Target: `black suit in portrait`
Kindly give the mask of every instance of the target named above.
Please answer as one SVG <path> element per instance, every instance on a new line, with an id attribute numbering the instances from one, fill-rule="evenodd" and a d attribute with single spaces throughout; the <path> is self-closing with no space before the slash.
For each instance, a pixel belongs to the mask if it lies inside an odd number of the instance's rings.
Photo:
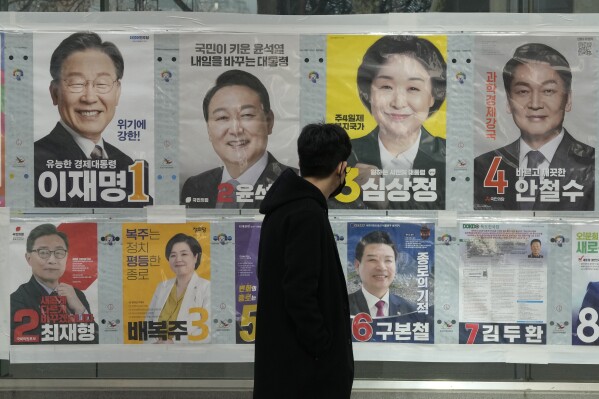
<path id="1" fill-rule="evenodd" d="M 217 208 L 218 187 L 221 183 L 224 167 L 218 167 L 188 178 L 185 182 L 182 189 L 180 197 L 180 204 L 185 205 L 189 208 Z M 265 188 L 272 184 L 285 169 L 292 169 L 297 175 L 297 169 L 288 166 L 278 162 L 270 152 L 268 152 L 268 159 L 266 167 L 259 177 L 254 186 L 254 191 L 260 184 Z M 239 208 L 257 209 L 260 207 L 262 200 L 253 200 L 255 201 L 244 203 L 239 203 Z M 193 199 L 205 199 L 201 201 L 194 202 Z M 189 197 L 192 201 L 186 202 Z"/>
<path id="2" fill-rule="evenodd" d="M 125 191 L 127 195 L 124 200 L 115 202 L 102 200 L 96 184 L 96 193 L 97 197 L 95 201 L 87 201 L 79 197 L 67 197 L 66 201 L 60 201 L 58 194 L 50 198 L 46 198 L 39 192 L 38 183 L 40 175 L 46 171 L 58 172 L 59 169 L 47 168 L 47 161 L 65 161 L 88 160 L 88 154 L 84 153 L 68 131 L 67 131 L 59 121 L 50 133 L 34 143 L 35 193 L 35 207 L 141 207 L 152 204 L 152 198 L 147 202 L 140 203 L 127 201 L 127 196 L 133 192 L 133 184 L 131 175 L 127 167 L 133 164 L 133 160 L 114 146 L 104 140 L 104 149 L 109 160 L 116 160 L 116 169 L 104 169 L 110 171 L 126 171 L 127 181 Z M 144 185 L 147 195 L 148 185 L 148 173 L 147 162 L 144 162 L 144 174 L 145 180 Z M 72 189 L 71 181 L 66 185 L 67 193 Z M 86 170 L 73 167 L 61 170 Z"/>
<path id="3" fill-rule="evenodd" d="M 392 209 L 445 209 L 445 183 L 446 161 L 446 143 L 445 139 L 433 136 L 422 126 L 420 140 L 417 154 L 414 160 L 412 169 L 417 170 L 435 170 L 437 200 L 430 202 L 415 201 L 413 197 L 414 192 L 410 187 L 410 200 L 403 202 L 386 202 L 385 208 Z M 379 146 L 379 128 L 377 127 L 372 132 L 365 136 L 360 138 L 351 140 L 352 148 L 352 152 L 348 160 L 349 166 L 354 166 L 358 163 L 372 165 L 382 169 L 382 164 Z M 368 207 L 368 204 L 362 204 L 360 200 L 355 202 L 354 207 Z M 335 208 L 342 207 L 338 202 L 330 203 Z M 391 181 L 392 176 L 387 176 L 386 181 Z M 432 177 L 427 174 L 422 177 Z"/>
<path id="4" fill-rule="evenodd" d="M 404 315 L 418 311 L 417 310 L 417 305 L 397 295 L 389 293 L 389 316 Z M 360 313 L 370 313 L 367 302 L 361 289 L 353 293 L 349 294 L 348 299 L 349 299 L 350 315 L 354 316 Z M 375 314 L 370 316 L 375 317 Z"/>
<path id="5" fill-rule="evenodd" d="M 516 171 L 519 167 L 520 139 L 508 145 L 476 157 L 474 164 L 474 209 L 483 210 L 520 210 L 520 205 L 516 198 L 515 184 L 518 179 Z M 569 197 L 561 196 L 558 202 L 540 202 L 540 189 L 536 191 L 536 200 L 532 210 L 556 210 L 563 211 L 586 210 L 590 211 L 594 210 L 594 195 L 595 149 L 574 139 L 568 132 L 564 130 L 564 136 L 555 153 L 549 167 L 550 169 L 565 168 L 565 175 L 561 177 L 547 177 L 551 180 L 559 180 L 560 191 L 572 180 L 583 186 L 581 197 L 577 197 L 575 202 L 570 202 Z M 505 189 L 505 195 L 498 195 L 495 187 L 485 188 L 484 181 L 492 161 L 495 156 L 503 157 L 498 170 L 505 170 L 505 178 L 509 184 Z M 503 197 L 503 201 L 495 201 L 491 199 Z M 527 168 L 525 164 L 520 168 Z"/>
<path id="6" fill-rule="evenodd" d="M 21 285 L 10 296 L 11 320 L 11 344 L 19 344 L 19 342 L 14 343 L 14 334 L 15 328 L 28 322 L 27 317 L 23 322 L 15 323 L 15 314 L 22 309 L 28 309 L 36 311 L 40 318 L 36 327 L 26 332 L 26 335 L 36 336 L 40 336 L 41 332 L 41 305 L 42 297 L 49 296 L 47 292 L 36 280 L 33 275 L 28 282 Z M 84 294 L 81 290 L 74 288 L 77 296 L 84 306 L 87 312 L 91 314 L 90 306 Z M 95 340 L 85 343 L 98 343 L 98 327 L 96 323 L 95 328 Z"/>
<path id="7" fill-rule="evenodd" d="M 543 255 L 536 255 L 536 256 L 532 254 L 530 254 L 529 253 L 528 258 L 543 258 Z"/>

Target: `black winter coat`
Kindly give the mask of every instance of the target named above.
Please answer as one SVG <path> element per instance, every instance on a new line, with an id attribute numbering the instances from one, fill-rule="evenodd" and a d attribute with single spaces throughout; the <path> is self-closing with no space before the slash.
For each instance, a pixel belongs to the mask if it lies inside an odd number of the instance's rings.
<path id="1" fill-rule="evenodd" d="M 346 399 L 350 397 L 353 380 L 353 361 L 347 288 L 335 241 L 328 217 L 327 201 L 319 189 L 290 170 L 286 170 L 270 188 L 260 208 L 260 212 L 266 214 L 262 225 L 258 261 L 258 273 L 259 287 L 256 331 L 254 377 L 254 399 L 285 398 L 313 398 Z"/>

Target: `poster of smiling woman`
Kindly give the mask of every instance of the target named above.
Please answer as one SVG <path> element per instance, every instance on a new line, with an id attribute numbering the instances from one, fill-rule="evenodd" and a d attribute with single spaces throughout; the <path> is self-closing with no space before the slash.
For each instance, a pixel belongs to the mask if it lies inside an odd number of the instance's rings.
<path id="1" fill-rule="evenodd" d="M 446 121 L 446 52 L 447 42 L 445 36 L 431 36 L 421 37 L 405 35 L 330 35 L 327 40 L 327 122 L 339 124 L 348 132 L 352 141 L 353 150 L 348 162 L 354 168 L 348 172 L 348 188 L 331 203 L 332 208 L 382 209 L 445 209 Z"/>

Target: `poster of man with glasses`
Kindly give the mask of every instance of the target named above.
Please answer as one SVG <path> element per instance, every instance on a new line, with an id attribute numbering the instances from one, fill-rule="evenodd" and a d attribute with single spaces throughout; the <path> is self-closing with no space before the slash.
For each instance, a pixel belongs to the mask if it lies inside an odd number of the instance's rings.
<path id="1" fill-rule="evenodd" d="M 45 223 L 40 225 L 14 224 L 11 228 L 11 237 L 9 246 L 10 258 L 14 260 L 10 278 L 11 286 L 14 290 L 10 296 L 10 305 L 11 345 L 29 344 L 47 344 L 98 343 L 97 304 L 97 291 L 98 261 L 97 246 L 89 243 L 97 242 L 96 223 L 69 223 L 57 225 Z"/>
<path id="2" fill-rule="evenodd" d="M 153 76 L 149 74 L 136 74 L 136 70 L 146 69 L 153 61 L 153 41 L 151 35 L 105 34 L 99 35 L 93 32 L 76 32 L 69 35 L 34 35 L 34 53 L 36 61 L 34 68 L 34 160 L 35 207 L 83 207 L 87 208 L 142 207 L 153 203 L 149 175 L 153 170 Z M 48 101 L 47 81 L 51 102 Z M 55 123 L 57 110 L 60 119 Z"/>

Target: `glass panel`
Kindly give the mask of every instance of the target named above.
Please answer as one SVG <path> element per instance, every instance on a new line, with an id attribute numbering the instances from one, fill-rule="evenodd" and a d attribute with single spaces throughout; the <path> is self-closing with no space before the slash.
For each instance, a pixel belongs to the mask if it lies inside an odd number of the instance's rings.
<path id="1" fill-rule="evenodd" d="M 102 0 L 62 0 L 58 1 L 54 0 L 39 0 L 35 1 L 29 0 L 9 0 L 7 3 L 7 11 L 41 12 L 78 12 L 101 11 L 100 4 Z M 1 4 L 5 2 L 0 2 Z"/>

